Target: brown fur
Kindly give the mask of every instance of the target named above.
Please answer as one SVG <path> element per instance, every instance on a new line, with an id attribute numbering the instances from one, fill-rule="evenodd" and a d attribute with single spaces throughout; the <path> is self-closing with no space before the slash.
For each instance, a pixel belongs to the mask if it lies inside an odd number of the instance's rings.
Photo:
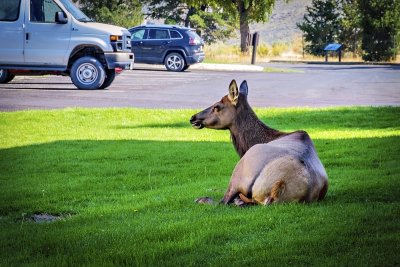
<path id="1" fill-rule="evenodd" d="M 190 120 L 193 126 L 199 129 L 205 127 L 215 129 L 229 129 L 234 147 L 241 158 L 236 166 L 231 179 L 230 184 L 221 202 L 227 204 L 231 203 L 250 204 L 256 203 L 267 205 L 274 203 L 294 201 L 301 202 L 306 202 L 323 199 L 328 189 L 328 182 L 325 170 L 317 155 L 313 142 L 305 131 L 298 131 L 290 133 L 286 133 L 270 128 L 259 120 L 247 101 L 247 82 L 243 82 L 238 90 L 234 79 L 229 86 L 229 94 L 210 107 L 194 115 Z"/>

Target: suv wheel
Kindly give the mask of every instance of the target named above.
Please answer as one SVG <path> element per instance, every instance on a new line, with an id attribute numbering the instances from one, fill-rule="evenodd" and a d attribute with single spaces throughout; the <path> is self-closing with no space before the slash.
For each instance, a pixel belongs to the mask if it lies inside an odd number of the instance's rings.
<path id="1" fill-rule="evenodd" d="M 0 69 L 0 84 L 7 83 L 11 81 L 15 76 L 16 75 L 10 74 L 10 72 L 8 70 L 4 69 Z"/>
<path id="2" fill-rule="evenodd" d="M 185 61 L 181 54 L 177 53 L 171 53 L 167 55 L 164 62 L 165 67 L 170 71 L 174 71 L 176 72 L 183 71 L 185 67 Z"/>
<path id="3" fill-rule="evenodd" d="M 73 63 L 70 74 L 71 79 L 75 86 L 79 89 L 84 89 L 88 90 L 95 89 L 99 89 L 103 84 L 106 78 L 106 74 L 104 68 L 100 62 L 95 58 L 87 56 L 80 58 Z"/>

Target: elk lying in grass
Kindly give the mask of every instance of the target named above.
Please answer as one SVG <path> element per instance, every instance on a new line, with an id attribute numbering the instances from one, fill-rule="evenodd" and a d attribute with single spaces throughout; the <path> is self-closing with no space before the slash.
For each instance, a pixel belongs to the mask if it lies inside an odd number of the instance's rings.
<path id="1" fill-rule="evenodd" d="M 246 81 L 242 82 L 239 91 L 235 79 L 229 85 L 229 93 L 212 106 L 192 116 L 190 122 L 194 128 L 200 129 L 204 127 L 214 129 L 226 129 L 230 131 L 233 144 L 237 152 L 241 158 L 233 172 L 229 186 L 221 202 L 225 204 L 233 203 L 240 205 L 257 203 L 267 205 L 272 203 L 287 202 L 309 202 L 323 199 L 328 189 L 328 179 L 324 168 L 316 152 L 313 142 L 305 131 L 298 131 L 286 133 L 270 128 L 259 120 L 247 101 L 248 87 Z M 197 199 L 198 203 L 212 202 L 208 197 Z"/>

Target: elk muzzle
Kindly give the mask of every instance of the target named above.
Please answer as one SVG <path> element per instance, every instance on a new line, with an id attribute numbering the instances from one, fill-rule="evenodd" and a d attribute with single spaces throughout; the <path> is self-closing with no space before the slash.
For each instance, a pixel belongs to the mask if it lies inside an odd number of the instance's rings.
<path id="1" fill-rule="evenodd" d="M 197 114 L 196 114 L 192 116 L 190 120 L 190 122 L 193 128 L 200 129 L 202 129 L 204 127 L 204 123 L 203 125 L 202 120 L 198 120 L 197 118 Z"/>

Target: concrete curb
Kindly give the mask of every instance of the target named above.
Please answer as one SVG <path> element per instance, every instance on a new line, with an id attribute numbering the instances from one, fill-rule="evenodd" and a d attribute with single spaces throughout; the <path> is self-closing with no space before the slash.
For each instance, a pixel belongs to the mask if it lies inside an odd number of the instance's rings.
<path id="1" fill-rule="evenodd" d="M 295 64 L 309 64 L 328 65 L 381 65 L 386 66 L 384 65 L 393 66 L 400 66 L 400 63 L 382 62 L 348 62 L 344 61 L 340 62 L 331 61 L 327 62 L 323 61 L 311 61 L 301 60 L 297 61 L 285 60 L 271 60 L 267 63 L 276 63 Z"/>

